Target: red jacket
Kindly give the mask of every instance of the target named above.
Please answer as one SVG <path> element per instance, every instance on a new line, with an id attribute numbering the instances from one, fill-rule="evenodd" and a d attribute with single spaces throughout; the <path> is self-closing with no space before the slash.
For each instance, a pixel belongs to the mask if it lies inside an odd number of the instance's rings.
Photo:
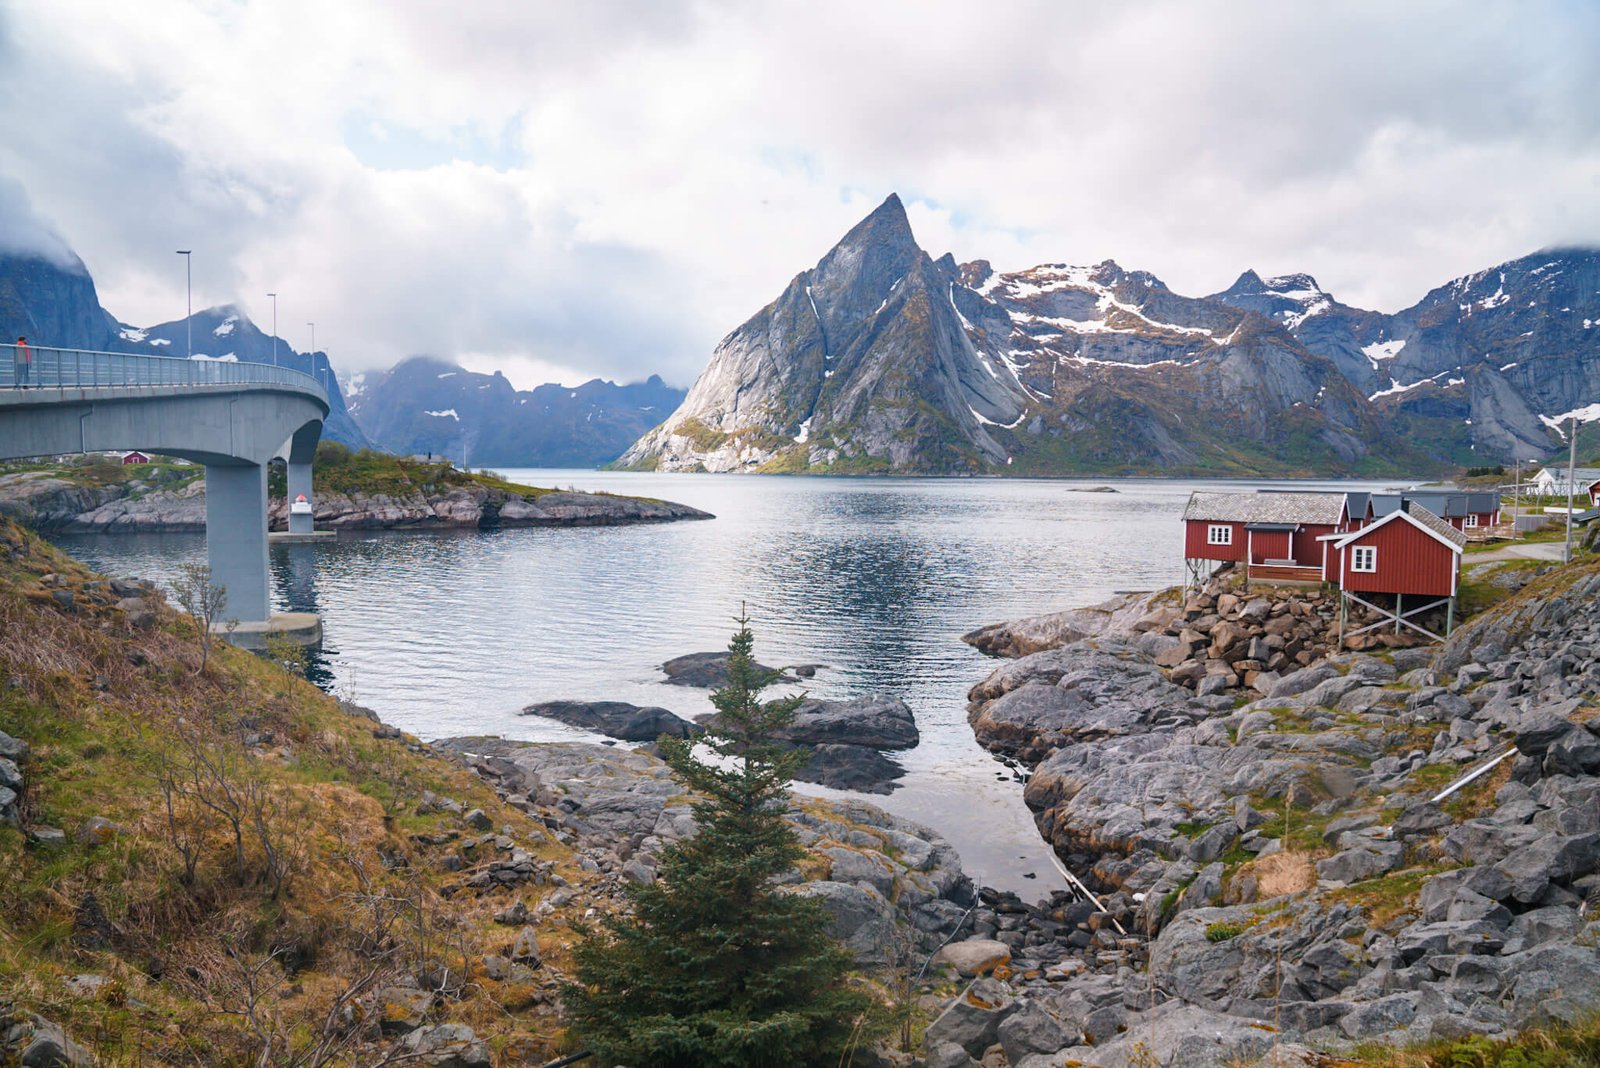
<path id="1" fill-rule="evenodd" d="M 19 364 L 31 364 L 32 360 L 31 350 L 27 344 L 19 342 L 16 348 L 16 362 Z"/>

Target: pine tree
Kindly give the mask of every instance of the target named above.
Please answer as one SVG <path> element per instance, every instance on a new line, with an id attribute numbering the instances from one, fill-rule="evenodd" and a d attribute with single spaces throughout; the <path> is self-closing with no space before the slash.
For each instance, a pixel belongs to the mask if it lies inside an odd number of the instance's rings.
<path id="1" fill-rule="evenodd" d="M 699 741 L 716 755 L 712 764 L 694 757 L 695 741 L 661 739 L 661 753 L 679 781 L 700 796 L 693 806 L 698 833 L 663 850 L 657 881 L 629 889 L 632 913 L 611 918 L 577 948 L 577 980 L 564 993 L 576 1029 L 603 1060 L 643 1068 L 784 1068 L 835 1064 L 868 1000 L 844 984 L 851 955 L 827 936 L 828 915 L 816 900 L 779 890 L 775 880 L 805 854 L 785 817 L 789 781 L 808 755 L 778 743 L 773 734 L 793 720 L 800 697 L 761 702 L 759 695 L 775 675 L 755 665 L 749 620 L 743 616 L 729 647 L 728 683 L 710 696 L 719 714 Z"/>

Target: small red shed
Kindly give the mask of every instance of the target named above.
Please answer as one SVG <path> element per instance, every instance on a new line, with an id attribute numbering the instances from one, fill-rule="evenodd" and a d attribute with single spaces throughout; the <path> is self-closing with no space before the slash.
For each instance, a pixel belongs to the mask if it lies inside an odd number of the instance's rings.
<path id="1" fill-rule="evenodd" d="M 1409 627 L 1434 638 L 1439 637 L 1409 621 L 1409 617 L 1448 601 L 1447 632 L 1453 618 L 1462 552 L 1467 541 L 1466 534 L 1409 499 L 1365 527 L 1325 541 L 1329 548 L 1328 580 L 1340 586 L 1342 600 L 1351 599 L 1386 616 L 1376 627 L 1388 622 Z M 1392 611 L 1367 601 L 1362 595 L 1393 595 L 1395 602 Z M 1410 610 L 1405 609 L 1407 597 L 1412 598 Z"/>
<path id="2" fill-rule="evenodd" d="M 1600 479 L 1589 484 L 1586 491 L 1589 497 L 1591 507 L 1600 507 Z"/>
<path id="3" fill-rule="evenodd" d="M 125 454 L 122 458 L 121 462 L 123 465 L 146 464 L 150 462 L 149 456 L 137 451 L 132 451 Z"/>

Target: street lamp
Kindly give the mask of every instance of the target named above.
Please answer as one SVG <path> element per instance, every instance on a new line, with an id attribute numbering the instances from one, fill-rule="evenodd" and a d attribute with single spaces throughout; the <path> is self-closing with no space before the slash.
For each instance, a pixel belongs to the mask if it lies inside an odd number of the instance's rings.
<path id="1" fill-rule="evenodd" d="M 187 357 L 192 360 L 193 355 L 192 340 L 192 250 L 177 250 L 176 254 L 184 256 L 186 261 L 187 318 L 186 316 L 187 345 Z"/>
<path id="2" fill-rule="evenodd" d="M 273 305 L 273 324 L 272 328 L 273 338 L 273 363 L 275 367 L 278 363 L 277 346 L 278 341 L 277 334 L 277 295 L 275 292 L 266 294 L 272 299 Z"/>
<path id="3" fill-rule="evenodd" d="M 315 322 L 308 322 L 306 325 L 310 328 L 311 344 L 311 355 L 313 359 L 314 366 L 316 353 L 315 336 L 315 330 L 316 326 Z"/>

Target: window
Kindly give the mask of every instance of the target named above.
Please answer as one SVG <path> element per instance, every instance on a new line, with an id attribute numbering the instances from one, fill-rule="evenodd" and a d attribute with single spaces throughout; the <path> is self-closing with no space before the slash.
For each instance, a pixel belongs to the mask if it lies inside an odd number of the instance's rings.
<path id="1" fill-rule="evenodd" d="M 1224 546 L 1233 545 L 1233 528 L 1229 525 L 1209 525 L 1208 530 L 1208 544 Z"/>
<path id="2" fill-rule="evenodd" d="M 1468 513 L 1465 518 L 1465 527 L 1470 528 L 1475 528 L 1479 526 L 1479 518 L 1477 514 L 1473 513 Z"/>
<path id="3" fill-rule="evenodd" d="M 1376 571 L 1376 546 L 1357 546 L 1352 551 L 1352 561 L 1351 566 L 1353 571 L 1371 573 Z"/>

